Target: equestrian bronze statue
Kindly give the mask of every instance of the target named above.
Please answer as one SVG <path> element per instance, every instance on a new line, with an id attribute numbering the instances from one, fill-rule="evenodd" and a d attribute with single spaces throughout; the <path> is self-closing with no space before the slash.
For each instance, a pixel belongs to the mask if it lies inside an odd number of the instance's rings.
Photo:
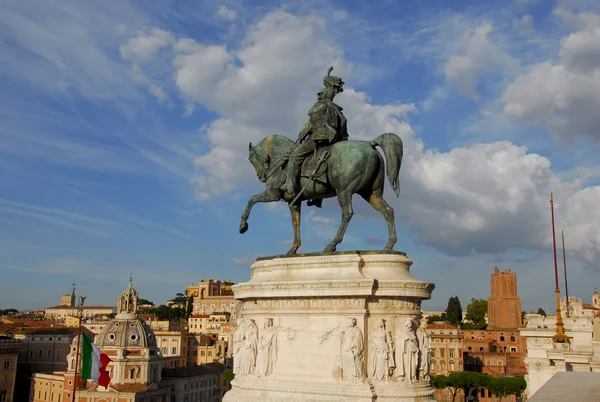
<path id="1" fill-rule="evenodd" d="M 289 205 L 294 231 L 294 242 L 287 255 L 294 255 L 300 246 L 301 201 L 308 201 L 308 205 L 321 206 L 322 199 L 337 196 L 342 212 L 342 219 L 336 236 L 325 248 L 324 252 L 335 252 L 337 245 L 341 242 L 353 214 L 352 201 L 353 194 L 358 194 L 384 216 L 388 226 L 389 240 L 383 251 L 391 251 L 397 240 L 393 209 L 383 197 L 385 171 L 394 192 L 399 196 L 399 175 L 403 154 L 403 145 L 400 137 L 393 133 L 385 133 L 370 141 L 347 141 L 346 119 L 340 107 L 333 102 L 333 97 L 343 90 L 343 81 L 338 77 L 330 76 L 331 68 L 324 80 L 325 88 L 319 91 L 317 101 L 309 112 L 309 121 L 302 130 L 296 143 L 281 134 L 268 136 L 256 145 L 249 144 L 249 160 L 252 164 L 260 181 L 265 183 L 266 190 L 250 198 L 241 219 L 239 231 L 244 234 L 248 229 L 247 221 L 254 203 L 284 201 Z M 377 146 L 382 147 L 386 162 L 377 150 Z"/>

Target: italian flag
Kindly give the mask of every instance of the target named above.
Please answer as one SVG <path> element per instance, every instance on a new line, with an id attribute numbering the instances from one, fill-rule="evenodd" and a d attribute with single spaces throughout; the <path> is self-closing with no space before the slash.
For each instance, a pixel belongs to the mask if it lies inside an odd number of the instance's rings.
<path id="1" fill-rule="evenodd" d="M 95 345 L 91 341 L 85 334 L 82 334 L 82 380 L 90 380 L 94 383 L 103 386 L 107 388 L 111 380 L 106 367 L 112 360 Z"/>

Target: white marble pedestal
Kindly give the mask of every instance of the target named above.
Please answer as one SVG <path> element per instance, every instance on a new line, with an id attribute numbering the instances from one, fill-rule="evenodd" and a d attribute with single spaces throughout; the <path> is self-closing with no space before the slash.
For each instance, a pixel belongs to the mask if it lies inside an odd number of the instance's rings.
<path id="1" fill-rule="evenodd" d="M 433 401 L 433 391 L 427 379 L 426 364 L 428 341 L 423 329 L 418 327 L 421 314 L 421 301 L 430 298 L 434 284 L 416 280 L 410 273 L 411 260 L 403 253 L 356 252 L 261 259 L 252 265 L 251 281 L 233 286 L 235 298 L 242 303 L 232 319 L 236 325 L 233 345 L 235 378 L 232 383 L 232 389 L 225 394 L 224 402 L 257 402 L 410 401 Z"/>

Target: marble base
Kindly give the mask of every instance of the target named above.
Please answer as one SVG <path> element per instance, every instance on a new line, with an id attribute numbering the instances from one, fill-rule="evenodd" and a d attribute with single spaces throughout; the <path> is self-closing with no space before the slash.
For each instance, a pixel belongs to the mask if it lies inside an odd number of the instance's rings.
<path id="1" fill-rule="evenodd" d="M 235 298 L 241 303 L 231 320 L 236 324 L 233 346 L 235 378 L 232 382 L 232 389 L 225 394 L 224 402 L 294 401 L 313 402 L 339 401 L 432 401 L 434 392 L 426 378 L 402 373 L 400 366 L 410 367 L 410 362 L 400 365 L 395 361 L 402 360 L 407 330 L 417 340 L 423 336 L 423 329 L 416 330 L 421 313 L 421 300 L 430 299 L 434 284 L 416 280 L 410 273 L 411 260 L 403 253 L 352 252 L 327 255 L 263 258 L 252 265 L 251 281 L 233 286 Z M 417 364 L 422 363 L 418 353 L 411 354 Z"/>

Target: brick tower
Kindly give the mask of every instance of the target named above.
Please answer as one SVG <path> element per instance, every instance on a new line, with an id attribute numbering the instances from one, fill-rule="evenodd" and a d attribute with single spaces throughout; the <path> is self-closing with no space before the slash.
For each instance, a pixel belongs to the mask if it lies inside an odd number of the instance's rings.
<path id="1" fill-rule="evenodd" d="M 521 311 L 521 301 L 519 296 L 517 296 L 517 283 L 516 274 L 509 269 L 502 273 L 496 266 L 494 272 L 491 277 L 491 296 L 488 300 L 488 329 L 514 329 L 522 326 Z"/>

